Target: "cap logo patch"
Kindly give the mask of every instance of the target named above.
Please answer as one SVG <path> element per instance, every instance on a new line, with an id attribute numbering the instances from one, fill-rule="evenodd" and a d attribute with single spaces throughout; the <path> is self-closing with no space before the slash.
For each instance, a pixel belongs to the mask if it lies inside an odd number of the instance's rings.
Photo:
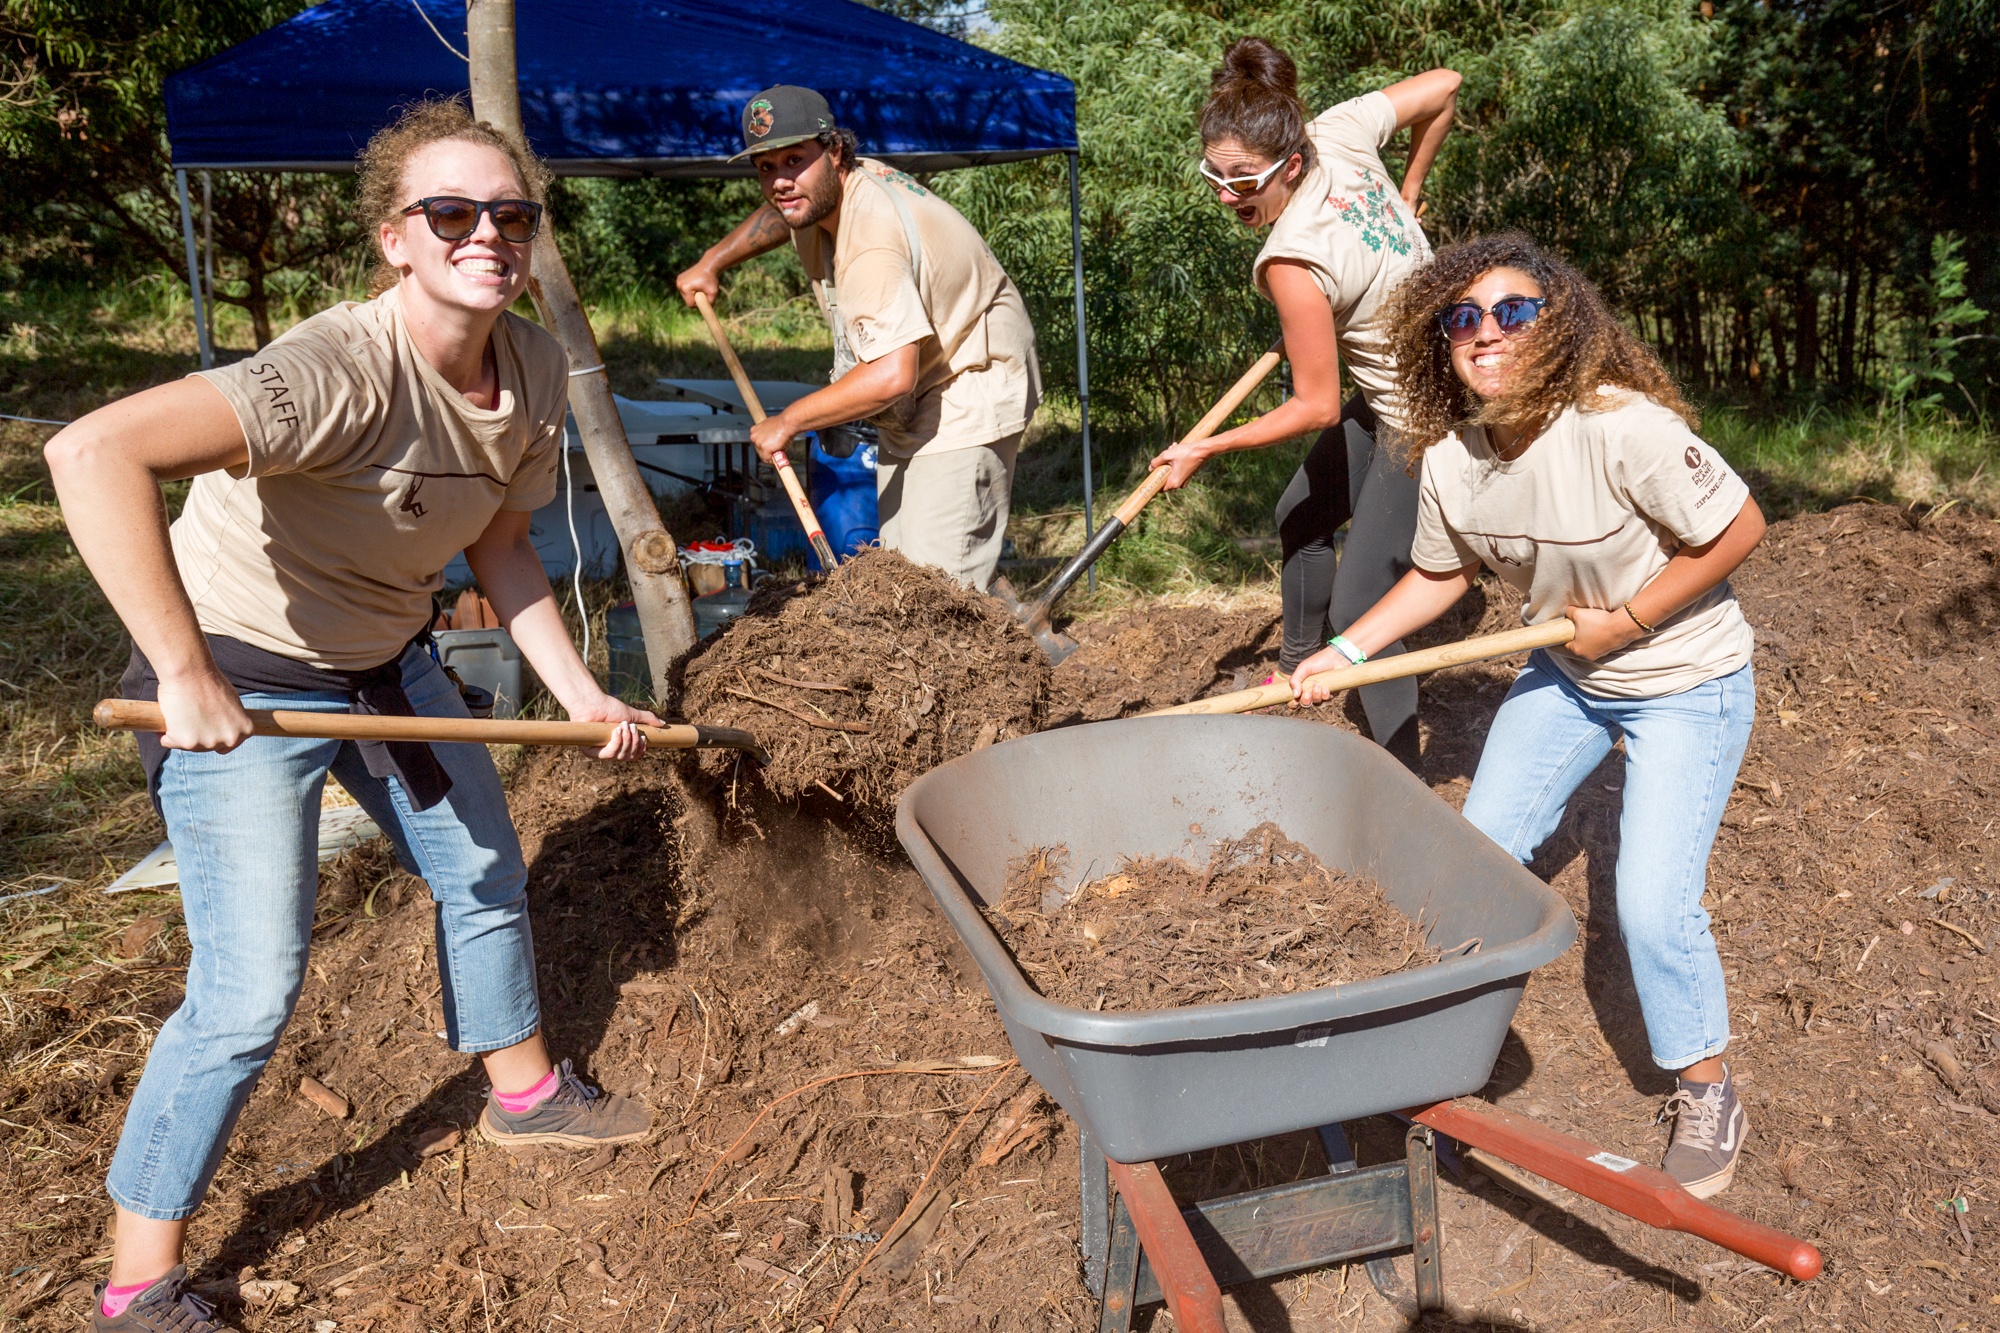
<path id="1" fill-rule="evenodd" d="M 752 137 L 760 138 L 769 134 L 774 124 L 775 114 L 773 105 L 768 99 L 758 98 L 749 105 L 746 115 L 746 127 Z"/>

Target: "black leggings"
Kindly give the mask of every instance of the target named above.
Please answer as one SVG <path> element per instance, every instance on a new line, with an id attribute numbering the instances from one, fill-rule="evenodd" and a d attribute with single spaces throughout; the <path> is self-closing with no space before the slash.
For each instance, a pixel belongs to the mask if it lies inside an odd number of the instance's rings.
<path id="1" fill-rule="evenodd" d="M 1281 498 L 1275 511 L 1283 552 L 1282 580 L 1284 640 L 1280 666 L 1288 674 L 1327 643 L 1330 632 L 1343 632 L 1413 567 L 1410 555 L 1417 515 L 1418 482 L 1389 450 L 1376 445 L 1374 413 L 1358 395 L 1344 406 L 1342 420 L 1321 433 Z M 1411 678 L 1363 687 L 1359 692 L 1372 737 L 1415 771 L 1418 757 L 1417 682 Z M 1351 519 L 1343 553 L 1336 558 L 1334 536 Z M 1406 651 L 1400 641 L 1373 656 L 1386 657 Z"/>

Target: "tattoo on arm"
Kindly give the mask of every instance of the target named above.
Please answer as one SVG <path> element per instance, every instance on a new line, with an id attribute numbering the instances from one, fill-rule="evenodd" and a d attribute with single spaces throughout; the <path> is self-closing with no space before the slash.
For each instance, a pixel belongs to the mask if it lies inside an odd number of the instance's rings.
<path id="1" fill-rule="evenodd" d="M 760 254 L 790 241 L 791 231 L 775 208 L 765 202 L 746 221 L 744 241 Z"/>

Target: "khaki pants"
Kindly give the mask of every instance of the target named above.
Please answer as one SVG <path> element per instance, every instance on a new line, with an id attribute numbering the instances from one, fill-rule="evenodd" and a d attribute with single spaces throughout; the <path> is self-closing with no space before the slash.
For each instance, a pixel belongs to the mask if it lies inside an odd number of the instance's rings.
<path id="1" fill-rule="evenodd" d="M 877 481 L 881 543 L 886 548 L 896 550 L 915 563 L 933 566 L 977 591 L 986 592 L 997 572 L 1010 510 L 1011 490 L 1021 432 L 989 444 L 906 458 L 878 454 Z"/>

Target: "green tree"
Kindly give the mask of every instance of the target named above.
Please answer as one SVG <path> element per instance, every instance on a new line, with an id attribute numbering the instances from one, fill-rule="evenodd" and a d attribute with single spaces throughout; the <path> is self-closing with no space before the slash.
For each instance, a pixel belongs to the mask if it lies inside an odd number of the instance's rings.
<path id="1" fill-rule="evenodd" d="M 0 202 L 0 258 L 27 274 L 46 278 L 81 273 L 115 277 L 161 268 L 186 276 L 161 93 L 165 76 L 284 20 L 305 7 L 301 0 L 5 0 L 0 5 L 0 160 L 6 163 L 10 187 Z M 217 299 L 248 311 L 259 344 L 271 337 L 271 304 L 304 280 L 333 278 L 354 259 L 360 239 L 350 217 L 351 182 L 341 177 L 256 173 L 214 173 L 213 228 L 220 264 Z"/>

